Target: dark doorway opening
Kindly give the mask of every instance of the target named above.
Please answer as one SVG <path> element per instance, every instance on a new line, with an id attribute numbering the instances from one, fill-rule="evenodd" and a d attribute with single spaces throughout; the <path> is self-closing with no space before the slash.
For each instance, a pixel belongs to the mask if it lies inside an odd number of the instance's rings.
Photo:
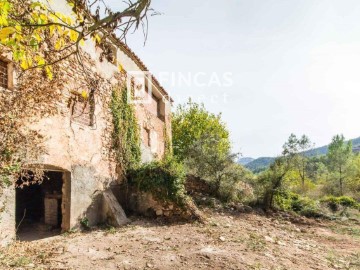
<path id="1" fill-rule="evenodd" d="M 16 227 L 19 240 L 24 241 L 29 241 L 48 237 L 60 234 L 62 221 L 63 217 L 62 212 L 62 199 L 63 177 L 63 173 L 59 171 L 46 171 L 43 183 L 31 183 L 31 176 L 28 180 L 18 179 L 18 185 L 21 186 L 16 188 Z"/>

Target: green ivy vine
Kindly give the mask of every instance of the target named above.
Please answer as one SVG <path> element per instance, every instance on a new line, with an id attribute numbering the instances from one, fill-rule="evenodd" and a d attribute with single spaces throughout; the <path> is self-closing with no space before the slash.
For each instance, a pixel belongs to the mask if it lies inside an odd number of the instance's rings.
<path id="1" fill-rule="evenodd" d="M 124 175 L 126 175 L 127 170 L 132 169 L 136 169 L 140 164 L 141 159 L 140 138 L 139 130 L 135 113 L 134 105 L 129 102 L 128 97 L 128 91 L 126 87 L 113 87 L 111 105 L 110 105 L 113 118 L 113 122 L 114 128 L 112 137 L 113 139 L 113 147 L 118 165 L 119 165 Z"/>

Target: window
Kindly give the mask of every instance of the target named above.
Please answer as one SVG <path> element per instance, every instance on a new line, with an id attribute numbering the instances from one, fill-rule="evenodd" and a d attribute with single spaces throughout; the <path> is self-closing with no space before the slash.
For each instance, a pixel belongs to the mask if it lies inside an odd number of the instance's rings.
<path id="1" fill-rule="evenodd" d="M 95 121 L 94 116 L 94 110 L 95 108 L 94 103 L 94 99 L 92 95 L 91 94 L 89 98 L 86 98 L 86 99 L 79 95 L 73 95 L 71 102 L 71 120 L 74 122 L 85 125 L 89 126 L 93 126 Z"/>
<path id="2" fill-rule="evenodd" d="M 157 98 L 156 96 L 152 94 L 152 99 L 153 97 L 154 104 L 156 108 L 155 110 L 157 117 L 163 121 L 164 121 L 165 117 L 165 113 L 164 111 L 165 107 L 165 103 L 163 102 L 161 98 Z"/>
<path id="3" fill-rule="evenodd" d="M 0 61 L 0 87 L 7 88 L 8 88 L 8 63 L 1 60 Z"/>
<path id="4" fill-rule="evenodd" d="M 156 109 L 156 115 L 159 116 L 160 111 L 159 106 L 160 108 L 160 101 L 153 93 L 152 96 Z"/>
<path id="5" fill-rule="evenodd" d="M 145 146 L 150 147 L 151 145 L 151 143 L 150 130 L 146 128 L 143 128 L 143 141 Z"/>

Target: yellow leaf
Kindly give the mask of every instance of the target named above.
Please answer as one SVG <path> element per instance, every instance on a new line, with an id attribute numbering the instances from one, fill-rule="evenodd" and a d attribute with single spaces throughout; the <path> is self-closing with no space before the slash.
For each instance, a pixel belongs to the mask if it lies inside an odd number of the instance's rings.
<path id="1" fill-rule="evenodd" d="M 46 66 L 45 68 L 45 72 L 46 72 L 48 78 L 51 80 L 53 79 L 53 76 L 52 71 L 50 66 Z"/>
<path id="2" fill-rule="evenodd" d="M 69 37 L 70 35 L 70 40 L 74 42 L 76 42 L 78 38 L 79 35 L 76 31 L 70 30 L 70 34 Z"/>
<path id="3" fill-rule="evenodd" d="M 118 68 L 121 73 L 123 71 L 123 67 L 121 63 L 119 63 Z"/>
<path id="4" fill-rule="evenodd" d="M 40 18 L 44 21 L 44 23 L 48 22 L 48 17 L 44 14 L 40 14 Z"/>
<path id="5" fill-rule="evenodd" d="M 81 96 L 85 99 L 87 99 L 88 95 L 86 91 L 84 89 L 81 93 Z"/>
<path id="6" fill-rule="evenodd" d="M 101 41 L 101 39 L 99 35 L 98 34 L 94 34 L 96 35 L 94 36 L 96 41 L 98 42 L 96 43 L 100 43 Z"/>
<path id="7" fill-rule="evenodd" d="M 45 60 L 41 57 L 39 57 L 37 61 L 38 65 L 41 66 L 45 64 Z"/>
<path id="8" fill-rule="evenodd" d="M 60 50 L 62 46 L 62 39 L 58 39 L 56 42 L 54 48 L 55 46 L 55 50 Z"/>
<path id="9" fill-rule="evenodd" d="M 39 42 L 43 41 L 42 40 L 42 39 L 38 33 L 36 33 L 32 36 Z"/>
<path id="10" fill-rule="evenodd" d="M 26 69 L 29 67 L 28 63 L 26 59 L 24 59 L 23 61 L 22 59 L 21 65 L 20 63 L 21 68 L 25 70 Z"/>
<path id="11" fill-rule="evenodd" d="M 2 39 L 6 38 L 11 34 L 15 32 L 15 29 L 11 27 L 6 27 L 0 30 L 0 39 Z"/>
<path id="12" fill-rule="evenodd" d="M 84 46 L 85 42 L 84 43 L 84 39 L 81 39 L 79 43 L 81 46 Z"/>

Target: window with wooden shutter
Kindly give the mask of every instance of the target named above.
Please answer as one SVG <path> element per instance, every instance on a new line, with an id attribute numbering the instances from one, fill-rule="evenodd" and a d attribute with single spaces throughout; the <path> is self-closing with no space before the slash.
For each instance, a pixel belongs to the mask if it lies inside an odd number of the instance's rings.
<path id="1" fill-rule="evenodd" d="M 85 125 L 89 126 L 93 126 L 95 124 L 94 113 L 94 104 L 93 95 L 88 98 L 83 98 L 82 96 L 78 95 L 73 95 L 71 103 L 71 120 L 74 122 Z"/>

